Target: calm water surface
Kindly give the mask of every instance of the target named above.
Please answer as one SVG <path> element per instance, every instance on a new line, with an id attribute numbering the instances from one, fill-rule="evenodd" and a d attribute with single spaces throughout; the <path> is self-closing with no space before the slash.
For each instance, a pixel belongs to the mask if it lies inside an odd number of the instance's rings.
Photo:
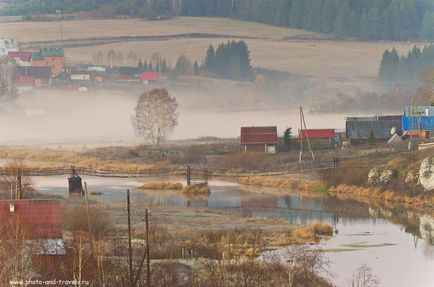
<path id="1" fill-rule="evenodd" d="M 92 196 L 93 200 L 110 201 L 125 201 L 127 188 L 132 190 L 132 200 L 136 202 L 150 202 L 161 205 L 191 207 L 203 207 L 234 210 L 254 216 L 269 217 L 283 217 L 293 224 L 304 224 L 319 221 L 333 225 L 339 231 L 338 235 L 320 244 L 331 261 L 331 270 L 334 282 L 339 286 L 346 286 L 346 279 L 360 264 L 367 263 L 381 280 L 381 287 L 434 287 L 434 246 L 428 243 L 430 238 L 422 238 L 420 229 L 428 227 L 419 225 L 418 218 L 423 215 L 400 210 L 389 210 L 379 207 L 370 206 L 353 201 L 341 200 L 330 196 L 304 195 L 288 190 L 288 195 L 273 194 L 274 189 L 243 187 L 233 182 L 213 180 L 210 184 L 212 192 L 209 196 L 187 197 L 176 191 L 136 191 L 136 187 L 148 181 L 162 181 L 162 178 L 139 178 L 131 179 L 86 177 L 89 192 L 103 192 L 98 196 Z M 65 176 L 55 176 L 53 177 L 36 177 L 32 180 L 41 192 L 68 197 L 67 181 Z M 178 178 L 164 178 L 168 181 L 183 181 Z"/>

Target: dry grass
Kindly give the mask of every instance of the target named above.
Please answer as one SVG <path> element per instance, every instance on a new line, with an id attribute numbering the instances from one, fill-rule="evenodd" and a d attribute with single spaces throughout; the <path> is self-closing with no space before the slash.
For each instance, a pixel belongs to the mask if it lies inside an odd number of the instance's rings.
<path id="1" fill-rule="evenodd" d="M 289 244 L 296 244 L 317 243 L 326 236 L 333 236 L 334 232 L 333 227 L 328 224 L 323 224 L 319 222 L 299 227 L 294 229 L 290 232 L 286 234 L 282 234 L 282 236 L 275 236 L 273 239 L 274 242 L 273 245 L 278 246 L 285 246 Z"/>
<path id="2" fill-rule="evenodd" d="M 239 183 L 245 185 L 261 186 L 266 187 L 290 188 L 313 191 L 318 190 L 322 190 L 324 186 L 321 182 L 316 180 L 302 179 L 286 177 L 262 176 L 254 176 L 252 177 L 244 177 L 239 179 Z"/>
<path id="3" fill-rule="evenodd" d="M 383 202 L 392 202 L 411 207 L 418 209 L 425 208 L 432 208 L 434 205 L 434 192 L 422 192 L 415 194 L 399 193 L 392 190 L 374 186 L 366 186 L 368 187 L 349 185 L 344 184 L 340 184 L 336 186 L 329 187 L 329 192 L 333 193 L 344 194 L 349 194 L 354 196 L 358 196 L 375 199 L 381 200 Z"/>
<path id="4" fill-rule="evenodd" d="M 328 77 L 337 77 L 352 80 L 356 78 L 371 79 L 377 75 L 378 69 L 378 64 L 385 49 L 395 46 L 401 54 L 407 53 L 412 47 L 414 43 L 394 43 L 380 42 L 376 43 L 348 41 L 328 41 L 320 40 L 286 41 L 266 39 L 245 39 L 251 51 L 252 65 L 260 67 L 303 75 L 321 78 Z M 220 38 L 173 39 L 162 41 L 143 41 L 92 46 L 66 49 L 68 59 L 78 63 L 85 62 L 92 62 L 92 58 L 99 50 L 106 54 L 111 49 L 127 54 L 130 50 L 142 58 L 149 58 L 154 51 L 160 51 L 173 65 L 181 52 L 194 61 L 202 62 L 207 48 L 210 44 L 217 45 L 230 39 Z M 358 53 L 363 49 L 365 53 Z"/>
<path id="5" fill-rule="evenodd" d="M 216 33 L 227 35 L 280 39 L 287 37 L 300 36 L 312 36 L 317 34 L 311 32 L 256 23 L 221 18 L 179 17 L 164 21 L 144 21 L 139 19 L 99 20 L 62 21 L 62 34 L 64 40 L 97 37 L 136 36 L 155 36 L 181 34 L 196 33 Z M 59 40 L 59 22 L 13 22 L 1 24 L 0 33 L 3 37 L 11 37 L 23 42 L 38 41 Z"/>
<path id="6" fill-rule="evenodd" d="M 154 190 L 179 190 L 183 189 L 183 185 L 180 183 L 161 182 L 152 182 L 144 184 L 140 187 L 139 188 L 139 189 Z"/>
<path id="7" fill-rule="evenodd" d="M 182 188 L 182 192 L 185 193 L 196 194 L 209 194 L 211 191 L 208 185 L 209 184 L 191 184 L 193 185 L 188 185 Z"/>
<path id="8" fill-rule="evenodd" d="M 37 150 L 13 148 L 2 148 L 0 151 L 0 158 L 15 160 L 25 161 L 26 165 L 29 169 L 65 168 L 69 168 L 71 165 L 76 166 L 108 171 L 125 172 L 137 172 L 154 169 L 167 167 L 167 164 L 162 163 L 160 164 L 140 164 L 125 162 L 127 161 L 101 159 L 96 157 L 84 156 L 71 151 Z"/>
<path id="9" fill-rule="evenodd" d="M 325 36 L 305 31 L 248 22 L 219 18 L 180 17 L 165 21 L 146 22 L 137 19 L 66 21 L 62 22 L 63 39 L 76 39 L 96 37 L 137 36 L 143 35 L 154 36 L 194 33 L 210 33 L 235 36 L 240 38 L 245 37 L 253 37 L 258 39 L 247 39 L 251 54 L 253 65 L 273 69 L 322 78 L 327 77 L 341 77 L 351 80 L 358 78 L 371 78 L 377 75 L 378 64 L 385 49 L 395 46 L 400 54 L 406 54 L 412 47 L 414 43 L 370 42 L 319 40 Z M 131 42 L 66 49 L 66 53 L 69 60 L 79 63 L 92 61 L 92 56 L 101 50 L 106 54 L 110 48 L 125 54 L 131 50 L 142 58 L 149 58 L 154 51 L 160 51 L 173 65 L 180 53 L 186 54 L 192 61 L 203 61 L 205 51 L 209 44 L 217 44 L 228 39 L 224 37 L 218 39 L 174 39 L 166 41 Z M 0 27 L 0 34 L 4 37 L 12 37 L 24 42 L 34 41 L 59 40 L 59 22 L 14 23 L 3 23 Z M 292 37 L 304 38 L 301 40 L 286 40 Z"/>

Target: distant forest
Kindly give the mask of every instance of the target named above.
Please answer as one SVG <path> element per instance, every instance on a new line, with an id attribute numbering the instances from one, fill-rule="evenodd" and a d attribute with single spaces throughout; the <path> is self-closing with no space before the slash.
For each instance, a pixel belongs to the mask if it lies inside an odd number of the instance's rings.
<path id="1" fill-rule="evenodd" d="M 425 46 L 421 49 L 415 46 L 412 50 L 410 50 L 406 56 L 399 57 L 399 56 L 395 48 L 391 50 L 386 50 L 383 54 L 378 74 L 379 79 L 387 83 L 418 83 L 424 70 L 428 68 L 434 68 L 434 44 Z"/>
<path id="2" fill-rule="evenodd" d="M 434 1 L 430 0 L 266 0 L 124 0 L 59 0 L 55 1 L 49 0 L 5 0 L 12 5 L 0 10 L 0 15 L 24 15 L 38 13 L 53 13 L 57 10 L 62 10 L 62 13 L 72 13 L 82 11 L 96 11 L 106 17 L 121 15 L 138 16 L 150 19 L 165 19 L 176 15 L 191 16 L 218 16 L 265 23 L 275 25 L 295 28 L 335 35 L 339 37 L 353 37 L 366 40 L 384 40 L 434 39 Z"/>

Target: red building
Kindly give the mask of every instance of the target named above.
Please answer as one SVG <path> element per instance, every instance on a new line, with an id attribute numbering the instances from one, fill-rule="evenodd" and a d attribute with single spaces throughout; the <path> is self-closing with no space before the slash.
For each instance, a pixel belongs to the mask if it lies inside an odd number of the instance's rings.
<path id="1" fill-rule="evenodd" d="M 24 231 L 25 239 L 62 239 L 62 225 L 60 201 L 56 200 L 0 200 L 0 226 L 2 226 L 2 233 L 12 231 L 17 227 Z"/>
<path id="2" fill-rule="evenodd" d="M 152 81 L 158 81 L 159 79 L 159 73 L 157 72 L 143 72 L 141 76 L 142 81 L 147 84 L 148 83 Z"/>
<path id="3" fill-rule="evenodd" d="M 30 66 L 31 58 L 31 52 L 19 51 L 9 51 L 7 57 L 13 59 L 16 61 L 18 65 L 23 66 Z"/>
<path id="4" fill-rule="evenodd" d="M 62 73 L 64 68 L 64 50 L 61 48 L 46 48 L 38 52 L 33 52 L 31 55 L 31 65 L 35 67 L 51 67 L 51 76 L 56 76 Z"/>
<path id="5" fill-rule="evenodd" d="M 324 139 L 331 140 L 335 138 L 336 134 L 334 129 L 308 129 L 304 130 L 299 130 L 300 139 L 304 140 L 305 139 L 307 138 L 312 139 Z"/>
<path id="6" fill-rule="evenodd" d="M 276 147 L 278 142 L 277 129 L 275 126 L 269 126 L 267 127 L 241 127 L 241 147 L 244 152 L 252 152 L 275 153 L 276 151 Z"/>

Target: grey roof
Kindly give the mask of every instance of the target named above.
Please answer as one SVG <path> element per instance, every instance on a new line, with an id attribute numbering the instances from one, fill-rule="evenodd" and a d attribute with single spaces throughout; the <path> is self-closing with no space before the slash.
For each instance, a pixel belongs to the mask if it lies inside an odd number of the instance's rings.
<path id="1" fill-rule="evenodd" d="M 389 139 L 391 136 L 391 130 L 394 126 L 398 130 L 402 130 L 402 116 L 377 116 L 375 117 L 348 117 L 346 120 L 346 135 L 349 139 L 358 140 L 364 140 L 368 139 L 372 130 L 376 139 L 385 140 Z"/>

